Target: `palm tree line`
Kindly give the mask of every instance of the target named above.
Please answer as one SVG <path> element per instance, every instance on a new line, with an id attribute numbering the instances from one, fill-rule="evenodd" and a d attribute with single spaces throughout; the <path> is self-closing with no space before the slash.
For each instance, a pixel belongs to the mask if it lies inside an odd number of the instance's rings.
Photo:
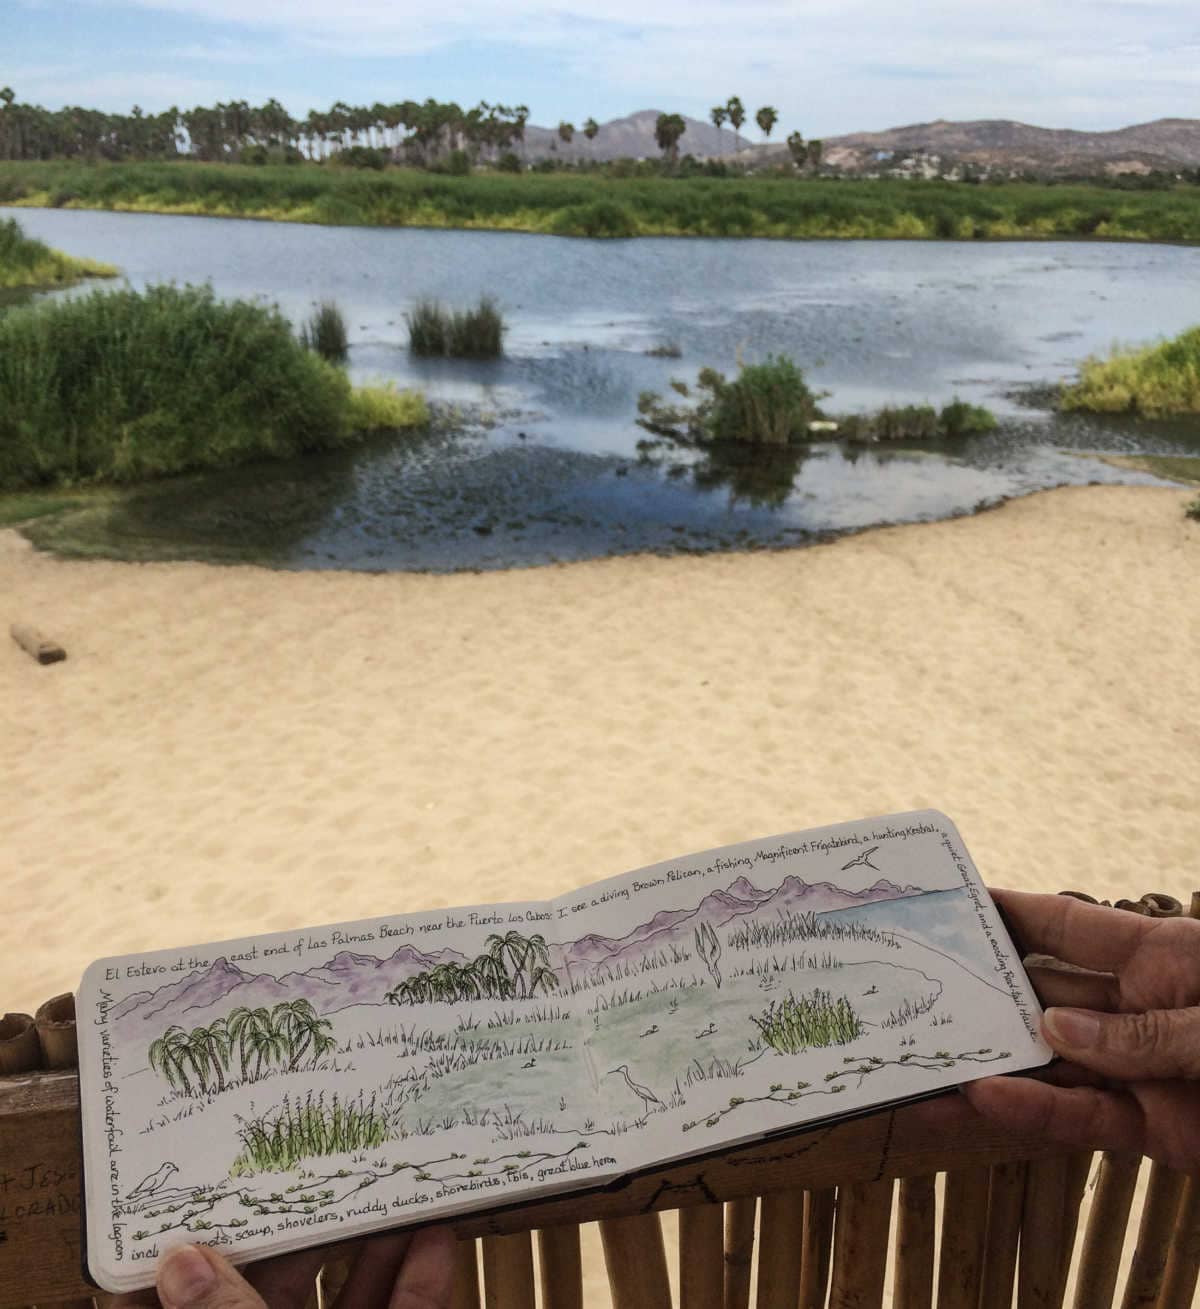
<path id="1" fill-rule="evenodd" d="M 394 1004 L 433 1002 L 451 1003 L 484 999 L 521 999 L 548 992 L 559 986 L 559 979 L 549 964 L 549 949 L 544 937 L 539 934 L 526 938 L 516 930 L 503 935 L 493 934 L 486 939 L 484 952 L 471 963 L 460 965 L 453 962 L 438 965 L 401 982 L 386 995 L 387 1000 Z"/>
<path id="2" fill-rule="evenodd" d="M 302 999 L 277 1003 L 272 1009 L 239 1007 L 227 1015 L 188 1031 L 175 1024 L 149 1046 L 149 1061 L 153 1070 L 163 1076 L 172 1089 L 191 1095 L 225 1091 L 226 1076 L 236 1060 L 237 1074 L 241 1081 L 254 1082 L 275 1066 L 290 1073 L 305 1064 L 312 1068 L 335 1047 L 330 1021 L 319 1016 L 309 1001 Z"/>

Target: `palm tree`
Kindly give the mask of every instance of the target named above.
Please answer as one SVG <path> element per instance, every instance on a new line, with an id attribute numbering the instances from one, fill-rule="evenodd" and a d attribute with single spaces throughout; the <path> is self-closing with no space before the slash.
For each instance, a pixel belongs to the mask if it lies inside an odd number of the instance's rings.
<path id="1" fill-rule="evenodd" d="M 727 103 L 726 108 L 729 121 L 735 130 L 735 150 L 740 150 L 740 128 L 745 120 L 745 109 L 739 97 L 733 95 Z"/>
<path id="2" fill-rule="evenodd" d="M 723 105 L 719 105 L 712 108 L 710 112 L 710 117 L 719 134 L 719 147 L 723 152 L 723 125 L 728 117 L 728 108 Z"/>
<path id="3" fill-rule="evenodd" d="M 686 122 L 680 114 L 660 114 L 656 120 L 655 131 L 656 142 L 667 160 L 673 165 L 678 157 L 678 142 L 686 130 Z"/>
<path id="4" fill-rule="evenodd" d="M 231 1041 L 237 1044 L 241 1076 L 245 1079 L 249 1078 L 248 1065 L 252 1054 L 257 1054 L 256 1078 L 266 1055 L 269 1041 L 264 1045 L 264 1039 L 275 1036 L 269 1012 L 264 1006 L 254 1010 L 240 1005 L 229 1014 L 227 1021 L 227 1031 Z"/>
<path id="5" fill-rule="evenodd" d="M 310 1002 L 304 999 L 278 1003 L 271 1012 L 272 1025 L 285 1044 L 289 1071 L 295 1070 L 301 1056 L 311 1047 L 314 1054 L 314 1061 L 333 1047 L 334 1042 L 328 1034 L 332 1027 L 328 1020 L 320 1018 Z"/>
<path id="6" fill-rule="evenodd" d="M 208 1026 L 198 1026 L 191 1034 L 191 1040 L 203 1048 L 206 1054 L 208 1063 L 216 1077 L 218 1095 L 225 1090 L 223 1071 L 228 1065 L 230 1049 L 230 1041 L 225 1018 L 217 1018 Z"/>
<path id="7" fill-rule="evenodd" d="M 185 1064 L 191 1062 L 187 1033 L 179 1025 L 173 1025 L 162 1036 L 151 1043 L 148 1054 L 151 1069 L 165 1077 L 172 1089 L 181 1089 L 189 1096 L 195 1092 L 188 1078 Z"/>
<path id="8" fill-rule="evenodd" d="M 598 134 L 600 129 L 599 125 L 594 118 L 590 117 L 584 122 L 583 133 L 588 141 L 592 142 Z"/>
<path id="9" fill-rule="evenodd" d="M 558 124 L 557 132 L 559 139 L 565 144 L 570 145 L 573 141 L 575 130 L 574 125 L 569 122 L 563 121 Z"/>
<path id="10" fill-rule="evenodd" d="M 796 166 L 803 167 L 808 158 L 807 146 L 802 135 L 799 131 L 793 131 L 787 138 L 786 143 Z"/>
<path id="11" fill-rule="evenodd" d="M 813 139 L 808 144 L 807 153 L 808 163 L 814 170 L 820 167 L 823 153 L 823 142 L 819 139 Z"/>
<path id="12" fill-rule="evenodd" d="M 206 1094 L 209 1088 L 208 1081 L 212 1057 L 206 1037 L 205 1028 L 197 1027 L 187 1034 L 186 1054 L 196 1077 L 200 1094 Z"/>
<path id="13" fill-rule="evenodd" d="M 756 112 L 755 121 L 762 132 L 765 140 L 769 138 L 778 119 L 778 112 L 773 106 L 764 106 Z"/>

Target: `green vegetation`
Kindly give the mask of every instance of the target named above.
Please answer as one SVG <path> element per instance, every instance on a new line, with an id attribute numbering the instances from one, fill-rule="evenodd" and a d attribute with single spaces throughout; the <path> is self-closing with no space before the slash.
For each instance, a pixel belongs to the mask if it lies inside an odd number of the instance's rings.
<path id="1" fill-rule="evenodd" d="M 854 921 L 829 920 L 810 911 L 799 913 L 790 911 L 766 922 L 754 919 L 730 933 L 727 939 L 733 949 L 761 951 L 783 945 L 814 940 L 868 942 L 898 949 L 893 933 Z"/>
<path id="2" fill-rule="evenodd" d="M 1158 477 L 1187 484 L 1200 485 L 1200 455 L 1159 455 L 1151 454 L 1121 455 L 1089 453 L 1080 457 L 1097 458 L 1110 466 L 1148 473 Z"/>
<path id="3" fill-rule="evenodd" d="M 931 406 L 909 406 L 885 407 L 872 415 L 852 415 L 840 420 L 838 434 L 848 440 L 863 442 L 925 440 L 945 438 L 955 439 L 992 430 L 997 426 L 996 420 L 989 410 L 956 399 L 939 410 Z"/>
<path id="4" fill-rule="evenodd" d="M 514 929 L 503 936 L 491 933 L 485 943 L 485 951 L 471 963 L 461 966 L 451 962 L 420 973 L 402 982 L 386 995 L 387 1000 L 394 1004 L 434 1002 L 453 1003 L 487 998 L 522 999 L 550 991 L 558 986 L 559 979 L 549 964 L 549 950 L 544 937 L 538 933 L 528 939 Z"/>
<path id="5" fill-rule="evenodd" d="M 391 1138 L 392 1132 L 387 1116 L 377 1105 L 375 1095 L 368 1100 L 361 1091 L 357 1098 L 342 1102 L 335 1091 L 327 1104 L 323 1092 L 316 1096 L 310 1091 L 303 1101 L 291 1102 L 286 1095 L 281 1106 L 256 1118 L 239 1121 L 238 1135 L 243 1147 L 231 1169 L 231 1177 L 256 1173 L 289 1171 L 305 1160 L 375 1148 Z M 318 1198 L 301 1195 L 301 1200 Z"/>
<path id="6" fill-rule="evenodd" d="M 409 332 L 410 349 L 417 355 L 480 359 L 497 358 L 502 352 L 503 336 L 506 329 L 501 313 L 493 300 L 486 296 L 481 298 L 477 308 L 463 311 L 450 310 L 435 300 L 421 300 L 406 316 Z"/>
<path id="7" fill-rule="evenodd" d="M 344 372 L 299 345 L 279 311 L 246 302 L 222 303 L 206 288 L 167 287 L 94 293 L 77 299 L 14 309 L 0 317 L 0 490 L 97 481 L 128 482 L 185 471 L 225 467 L 265 457 L 280 458 L 349 443 L 360 424 L 395 426 L 399 418 L 423 418 L 423 402 L 373 392 L 356 401 Z"/>
<path id="8" fill-rule="evenodd" d="M 51 248 L 39 241 L 26 236 L 17 222 L 12 218 L 0 221 L 0 290 L 41 289 L 68 285 L 87 277 L 115 277 L 118 271 L 111 266 L 90 260 L 73 258 Z"/>
<path id="9" fill-rule="evenodd" d="M 399 430 L 424 427 L 430 422 L 430 413 L 424 397 L 420 392 L 398 390 L 393 382 L 353 388 L 350 396 L 348 419 L 351 430 L 358 432 L 371 432 L 387 430 Z"/>
<path id="10" fill-rule="evenodd" d="M 759 1029 L 765 1042 L 778 1052 L 792 1054 L 801 1052 L 809 1048 L 848 1044 L 863 1033 L 862 1023 L 847 999 L 843 996 L 834 1001 L 829 992 L 817 988 L 809 994 L 798 998 L 791 991 L 781 1002 L 772 1001 L 758 1018 L 751 1016 L 750 1021 Z"/>
<path id="11" fill-rule="evenodd" d="M 335 303 L 328 301 L 319 304 L 307 321 L 301 328 L 300 339 L 303 345 L 331 362 L 340 363 L 346 359 L 348 352 L 348 336 L 344 317 Z"/>
<path id="12" fill-rule="evenodd" d="M 1061 402 L 1063 409 L 1116 413 L 1137 413 L 1149 416 L 1163 416 L 1200 413 L 1200 327 L 1193 327 L 1172 340 L 1140 349 L 1116 351 L 1107 359 L 1090 358 L 1082 365 L 1078 382 L 1064 391 Z"/>
<path id="13" fill-rule="evenodd" d="M 637 175 L 640 164 L 602 174 L 585 172 L 511 174 L 501 171 L 458 177 L 414 169 L 362 170 L 313 165 L 17 162 L 0 164 L 0 203 L 260 218 L 330 224 L 506 229 L 572 235 L 703 235 L 796 238 L 921 238 L 988 239 L 1039 238 L 1200 241 L 1200 208 L 1190 190 L 1120 192 L 1097 185 L 1010 183 L 977 185 L 899 180 L 837 180 L 784 175 L 750 178 L 662 177 L 655 162 L 650 175 Z"/>
<path id="14" fill-rule="evenodd" d="M 1189 502 L 1185 507 L 1185 516 L 1191 519 L 1200 521 L 1200 498 Z"/>

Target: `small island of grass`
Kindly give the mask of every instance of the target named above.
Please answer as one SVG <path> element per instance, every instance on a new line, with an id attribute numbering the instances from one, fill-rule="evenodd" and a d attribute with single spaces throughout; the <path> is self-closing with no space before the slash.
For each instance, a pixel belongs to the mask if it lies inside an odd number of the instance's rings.
<path id="1" fill-rule="evenodd" d="M 1089 358 L 1081 367 L 1078 381 L 1063 391 L 1061 402 L 1063 409 L 1110 413 L 1137 413 L 1151 418 L 1200 414 L 1200 327 L 1193 327 L 1175 338 L 1149 347 L 1116 350 L 1107 359 Z"/>
<path id="2" fill-rule="evenodd" d="M 0 220 L 0 290 L 30 290 L 51 289 L 72 284 L 89 277 L 115 277 L 118 270 L 112 266 L 88 259 L 80 259 L 58 252 L 40 241 L 27 237 L 15 219 Z"/>

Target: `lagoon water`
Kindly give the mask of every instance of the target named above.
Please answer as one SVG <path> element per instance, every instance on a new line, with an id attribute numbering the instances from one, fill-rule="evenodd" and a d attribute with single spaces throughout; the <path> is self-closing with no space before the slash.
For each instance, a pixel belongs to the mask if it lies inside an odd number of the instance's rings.
<path id="1" fill-rule="evenodd" d="M 142 491 L 103 526 L 115 549 L 166 557 L 255 558 L 290 567 L 482 569 L 637 551 L 799 544 L 872 524 L 946 517 L 1045 486 L 1092 481 L 1154 481 L 1079 455 L 1088 452 L 1200 453 L 1200 426 L 1054 416 L 1019 393 L 1068 378 L 1086 355 L 1177 333 L 1195 322 L 1200 248 L 1108 243 L 783 242 L 695 239 L 592 241 L 508 233 L 322 227 L 137 214 L 0 209 L 59 249 L 117 264 L 131 284 L 210 282 L 221 296 L 263 297 L 299 323 L 318 300 L 335 299 L 348 319 L 354 380 L 393 379 L 474 415 L 461 434 L 377 444 L 351 453 L 178 481 Z M 773 352 L 793 356 L 836 413 L 893 403 L 944 403 L 955 396 L 990 407 L 1001 420 L 1000 431 L 958 444 L 856 449 L 833 440 L 765 466 L 638 462 L 637 396 L 710 365 L 728 373 Z M 414 360 L 407 351 L 404 312 L 425 295 L 466 306 L 486 292 L 498 299 L 509 325 L 505 359 L 489 363 Z M 646 353 L 669 343 L 682 352 L 676 360 Z"/>

